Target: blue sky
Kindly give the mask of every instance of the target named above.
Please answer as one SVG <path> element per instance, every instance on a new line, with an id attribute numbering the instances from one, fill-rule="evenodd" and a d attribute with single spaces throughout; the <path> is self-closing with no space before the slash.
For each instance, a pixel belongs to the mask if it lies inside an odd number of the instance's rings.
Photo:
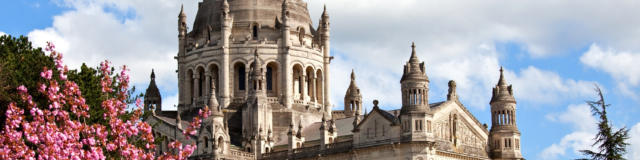
<path id="1" fill-rule="evenodd" d="M 522 135 L 523 154 L 529 159 L 571 159 L 581 157 L 574 151 L 588 148 L 595 129 L 595 121 L 583 101 L 595 99 L 593 88 L 596 83 L 604 89 L 606 99 L 611 105 L 609 116 L 616 127 L 632 128 L 628 159 L 640 159 L 640 117 L 636 116 L 640 111 L 640 62 L 640 21 L 633 15 L 640 15 L 640 4 L 627 1 L 592 1 L 587 3 L 570 1 L 541 2 L 535 1 L 504 2 L 500 1 L 432 1 L 410 0 L 389 1 L 379 0 L 304 0 L 308 5 L 312 20 L 318 21 L 323 4 L 327 4 L 332 26 L 332 53 L 336 58 L 332 63 L 332 99 L 336 109 L 341 109 L 342 97 L 348 85 L 350 70 L 355 69 L 358 84 L 363 92 L 366 107 L 371 108 L 373 99 L 379 99 L 384 109 L 400 108 L 399 80 L 404 62 L 409 58 L 411 41 L 415 41 L 419 58 L 427 63 L 427 73 L 431 80 L 430 102 L 442 101 L 446 98 L 447 80 L 457 80 L 461 100 L 482 123 L 490 123 L 489 105 L 490 91 L 497 81 L 499 65 L 505 67 L 507 81 L 513 84 L 518 106 L 518 125 Z M 20 0 L 0 2 L 0 34 L 28 35 L 37 47 L 52 40 L 65 55 L 65 61 L 73 68 L 84 62 L 96 66 L 101 60 L 108 59 L 117 65 L 130 65 L 133 83 L 140 89 L 146 89 L 151 68 L 155 68 L 165 110 L 177 102 L 177 87 L 174 56 L 177 50 L 177 16 L 180 4 L 184 4 L 190 26 L 196 13 L 197 0 L 184 1 L 166 0 L 153 1 L 101 0 Z"/>

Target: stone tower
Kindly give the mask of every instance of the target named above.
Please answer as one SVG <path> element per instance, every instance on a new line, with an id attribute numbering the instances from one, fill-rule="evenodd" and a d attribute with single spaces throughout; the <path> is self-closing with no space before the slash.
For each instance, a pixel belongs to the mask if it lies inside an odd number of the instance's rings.
<path id="1" fill-rule="evenodd" d="M 400 118 L 402 125 L 402 140 L 417 141 L 426 140 L 427 132 L 425 127 L 425 121 L 430 111 L 428 102 L 429 80 L 426 73 L 424 62 L 421 62 L 416 55 L 415 44 L 412 43 L 412 51 L 410 59 L 404 66 L 404 71 L 400 83 L 401 83 L 402 97 L 402 107 L 400 112 Z"/>
<path id="2" fill-rule="evenodd" d="M 355 74 L 353 70 L 352 69 L 351 76 L 351 81 L 349 87 L 346 92 L 344 100 L 344 108 L 345 116 L 348 117 L 352 117 L 356 115 L 361 115 L 362 113 L 362 94 L 361 96 L 360 90 L 356 84 L 355 79 Z"/>
<path id="3" fill-rule="evenodd" d="M 242 110 L 242 122 L 244 142 L 243 146 L 247 151 L 255 153 L 258 156 L 266 152 L 266 148 L 271 148 L 272 142 L 270 142 L 272 126 L 272 110 L 268 103 L 266 98 L 264 69 L 262 67 L 262 61 L 260 58 L 256 48 L 254 55 L 254 59 L 250 66 L 249 79 L 249 94 L 247 100 L 247 105 Z"/>
<path id="4" fill-rule="evenodd" d="M 492 123 L 489 136 L 490 157 L 494 159 L 523 159 L 520 148 L 520 133 L 518 130 L 516 122 L 516 102 L 513 93 L 512 85 L 508 85 L 504 77 L 502 66 L 500 69 L 500 77 L 498 82 L 493 91 L 492 97 L 490 103 L 491 107 Z"/>
<path id="5" fill-rule="evenodd" d="M 329 64 L 332 59 L 329 48 L 329 16 L 325 9 L 316 28 L 314 27 L 307 8 L 307 3 L 302 0 L 268 0 L 264 1 L 246 0 L 202 0 L 198 5 L 198 9 L 192 26 L 188 28 L 186 24 L 186 15 L 182 10 L 178 17 L 178 29 L 179 51 L 175 58 L 178 62 L 179 100 L 178 108 L 183 119 L 191 119 L 210 100 L 210 90 L 214 88 L 229 128 L 232 144 L 245 147 L 260 130 L 257 122 L 274 124 L 271 126 L 262 126 L 261 136 L 266 136 L 270 130 L 276 140 L 286 139 L 288 126 L 292 122 L 301 122 L 306 125 L 319 121 L 323 115 L 331 115 L 330 91 L 328 78 Z M 262 77 L 250 77 L 251 64 L 255 53 L 259 54 L 260 64 L 255 68 L 261 70 Z M 251 117 L 273 117 L 279 117 L 277 121 L 255 120 L 256 124 L 242 121 Z M 253 82 L 252 78 L 259 78 L 260 83 Z M 256 109 L 247 106 L 257 106 L 263 107 Z M 253 90 L 255 84 L 261 90 Z M 249 125 L 257 128 L 251 128 L 243 125 Z"/>
<path id="6" fill-rule="evenodd" d="M 161 111 L 162 104 L 162 100 L 161 95 L 155 81 L 155 74 L 153 70 L 153 68 L 151 74 L 150 79 L 151 79 L 148 87 L 146 90 L 144 98 L 144 110 L 147 111 L 151 109 L 152 107 L 156 107 L 153 109 L 157 112 Z"/>

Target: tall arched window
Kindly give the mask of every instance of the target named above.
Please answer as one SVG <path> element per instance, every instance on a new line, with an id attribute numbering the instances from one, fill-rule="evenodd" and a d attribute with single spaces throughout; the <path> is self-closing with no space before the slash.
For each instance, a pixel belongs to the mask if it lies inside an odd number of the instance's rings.
<path id="1" fill-rule="evenodd" d="M 205 144 L 205 148 L 208 148 L 209 146 L 209 141 L 208 137 L 204 137 Z"/>
<path id="2" fill-rule="evenodd" d="M 235 78 L 237 79 L 235 81 L 236 85 L 236 89 L 239 90 L 245 90 L 246 80 L 246 76 L 245 65 L 241 63 L 237 63 L 235 66 L 235 70 L 236 74 Z"/>
<path id="3" fill-rule="evenodd" d="M 258 30 L 259 32 L 258 24 L 254 24 L 253 27 L 252 34 L 253 40 L 258 40 Z"/>
<path id="4" fill-rule="evenodd" d="M 271 97 L 277 97 L 278 95 L 278 79 L 279 75 L 278 64 L 275 62 L 271 62 L 267 64 L 266 69 L 266 81 L 267 95 Z"/>
<path id="5" fill-rule="evenodd" d="M 316 90 L 316 95 L 317 99 L 320 104 L 324 104 L 324 97 L 323 92 L 324 94 L 323 86 L 324 88 L 323 79 L 323 78 L 321 70 L 318 69 L 316 72 L 316 86 L 315 92 Z"/>
<path id="6" fill-rule="evenodd" d="M 272 85 L 273 81 L 272 79 L 273 77 L 273 71 L 272 67 L 268 66 L 267 65 L 266 72 L 266 80 L 267 90 L 269 91 L 273 90 L 273 83 Z"/>
<path id="7" fill-rule="evenodd" d="M 186 94 L 187 96 L 187 102 L 191 102 L 194 96 L 193 93 L 194 93 L 193 74 L 193 70 L 188 70 L 187 73 L 186 77 L 186 81 L 185 84 L 186 84 L 188 89 Z"/>
<path id="8" fill-rule="evenodd" d="M 205 79 L 204 69 L 201 67 L 200 67 L 196 70 L 198 71 L 197 75 L 198 74 L 197 78 L 199 78 L 197 84 L 198 82 L 198 94 L 195 96 L 198 97 L 203 96 L 205 86 L 204 86 L 206 78 Z"/>

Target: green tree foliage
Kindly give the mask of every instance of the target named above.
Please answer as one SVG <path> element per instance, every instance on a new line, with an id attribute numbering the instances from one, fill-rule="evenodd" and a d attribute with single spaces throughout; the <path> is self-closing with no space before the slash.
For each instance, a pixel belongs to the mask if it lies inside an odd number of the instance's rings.
<path id="1" fill-rule="evenodd" d="M 37 88 L 38 84 L 44 82 L 40 76 L 40 73 L 44 67 L 55 70 L 53 59 L 45 55 L 45 54 L 41 48 L 34 48 L 27 38 L 28 37 L 21 36 L 17 38 L 7 35 L 0 36 L 0 125 L 4 126 L 6 117 L 5 113 L 10 102 L 21 102 L 19 95 L 16 89 L 19 85 L 26 85 L 29 89 L 29 94 L 35 96 L 33 97 L 37 105 L 42 107 L 46 99 L 43 95 L 38 93 Z M 54 71 L 53 73 L 57 76 L 58 72 Z M 27 105 L 19 104 L 21 106 L 25 106 Z"/>
<path id="2" fill-rule="evenodd" d="M 628 134 L 629 130 L 625 127 L 621 128 L 614 132 L 609 121 L 607 117 L 607 113 L 606 109 L 610 106 L 610 104 L 606 104 L 601 90 L 597 85 L 595 90 L 596 90 L 599 100 L 595 101 L 587 101 L 587 103 L 591 108 L 593 115 L 599 117 L 600 121 L 597 123 L 599 131 L 594 139 L 596 141 L 591 146 L 597 146 L 596 151 L 588 150 L 581 150 L 580 152 L 594 160 L 624 160 L 623 156 L 626 152 L 626 148 L 629 144 L 625 141 L 630 138 Z"/>
<path id="3" fill-rule="evenodd" d="M 33 98 L 39 107 L 46 107 L 46 97 L 37 91 L 40 83 L 44 83 L 40 75 L 44 67 L 53 70 L 54 77 L 58 77 L 58 72 L 51 57 L 47 56 L 41 48 L 34 48 L 27 37 L 21 36 L 18 38 L 7 35 L 3 35 L 0 39 L 0 125 L 4 126 L 6 108 L 10 102 L 22 102 L 16 89 L 19 85 L 23 85 L 28 88 L 29 93 Z M 76 82 L 82 93 L 86 102 L 90 107 L 89 113 L 90 117 L 87 121 L 88 124 L 99 123 L 106 126 L 108 122 L 104 121 L 103 115 L 105 111 L 101 103 L 105 100 L 116 95 L 104 95 L 101 89 L 100 82 L 103 75 L 95 67 L 88 67 L 84 62 L 79 70 L 69 70 L 67 79 Z M 128 98 L 127 103 L 131 104 L 135 103 L 135 99 L 142 97 L 142 94 L 133 96 L 135 92 L 135 85 L 128 92 Z M 124 114 L 122 118 L 128 118 L 132 114 Z M 114 79 L 119 75 L 108 75 Z M 18 106 L 27 106 L 20 103 Z M 115 69 L 111 68 L 112 74 Z M 111 88 L 118 88 L 116 85 Z"/>

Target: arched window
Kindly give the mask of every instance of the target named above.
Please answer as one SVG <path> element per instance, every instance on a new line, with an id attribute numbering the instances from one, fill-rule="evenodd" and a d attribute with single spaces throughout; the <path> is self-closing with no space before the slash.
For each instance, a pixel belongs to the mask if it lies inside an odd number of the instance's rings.
<path id="1" fill-rule="evenodd" d="M 272 80 L 273 76 L 273 71 L 272 67 L 268 66 L 267 65 L 266 72 L 266 81 L 267 89 L 268 91 L 272 91 L 273 89 L 273 78 Z"/>
<path id="2" fill-rule="evenodd" d="M 222 137 L 219 137 L 218 140 L 218 149 L 223 149 L 224 146 L 224 142 Z"/>
<path id="3" fill-rule="evenodd" d="M 187 92 L 187 102 L 192 102 L 193 96 L 194 98 L 193 92 L 194 94 L 193 74 L 193 70 L 188 70 L 185 84 L 186 84 L 188 89 Z"/>
<path id="4" fill-rule="evenodd" d="M 198 73 L 196 78 L 199 78 L 197 84 L 198 82 L 198 92 L 196 96 L 199 97 L 205 95 L 203 94 L 204 90 L 203 89 L 205 88 L 204 83 L 206 79 L 204 73 L 204 69 L 201 67 L 200 67 L 197 69 Z"/>
<path id="5" fill-rule="evenodd" d="M 235 78 L 237 79 L 235 81 L 236 85 L 236 89 L 239 90 L 245 90 L 246 80 L 246 76 L 245 65 L 241 63 L 237 63 L 235 66 L 235 70 L 236 74 Z"/>
<path id="6" fill-rule="evenodd" d="M 205 148 L 208 148 L 209 146 L 209 141 L 208 137 L 204 137 L 205 144 Z"/>
<path id="7" fill-rule="evenodd" d="M 316 72 L 316 90 L 315 88 L 316 94 L 316 98 L 320 104 L 324 104 L 324 97 L 323 92 L 324 94 L 323 85 L 323 78 L 321 70 L 318 69 Z"/>
<path id="8" fill-rule="evenodd" d="M 258 33 L 259 27 L 258 29 L 258 24 L 254 24 L 253 27 L 252 33 L 253 37 L 253 40 L 258 40 Z"/>

